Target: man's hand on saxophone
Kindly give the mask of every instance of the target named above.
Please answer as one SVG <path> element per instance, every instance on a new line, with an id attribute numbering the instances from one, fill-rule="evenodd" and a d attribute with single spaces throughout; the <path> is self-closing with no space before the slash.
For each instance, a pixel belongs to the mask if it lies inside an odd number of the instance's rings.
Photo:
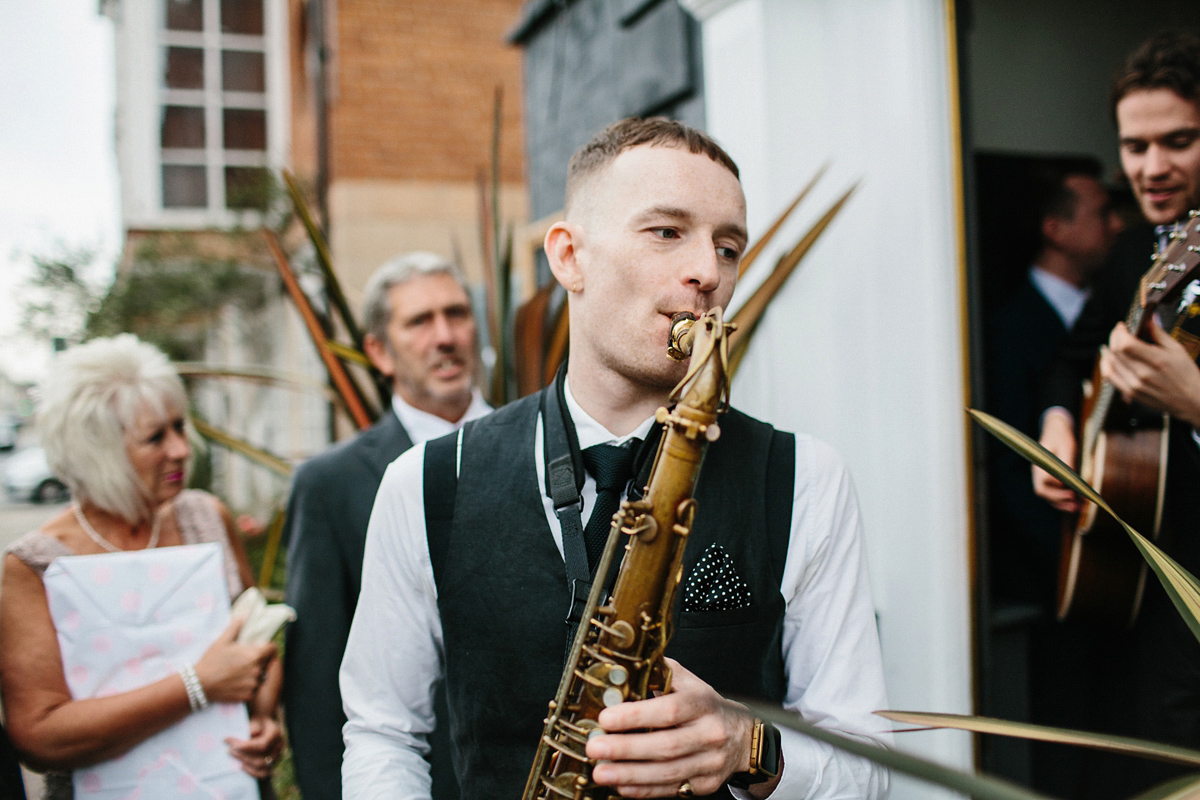
<path id="1" fill-rule="evenodd" d="M 591 773 L 595 783 L 615 787 L 625 797 L 672 797 L 682 795 L 681 786 L 687 783 L 695 794 L 703 796 L 715 792 L 734 773 L 750 770 L 753 720 L 742 706 L 727 700 L 674 659 L 666 659 L 672 673 L 672 692 L 652 699 L 620 704 L 603 710 L 598 720 L 607 734 L 588 741 L 587 756 L 603 761 Z M 767 798 L 778 783 L 779 776 L 748 789 L 751 796 Z"/>

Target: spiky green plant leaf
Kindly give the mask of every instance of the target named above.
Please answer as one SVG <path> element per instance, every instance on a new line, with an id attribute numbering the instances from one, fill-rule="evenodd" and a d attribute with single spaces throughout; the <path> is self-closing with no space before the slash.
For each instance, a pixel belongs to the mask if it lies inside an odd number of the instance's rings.
<path id="1" fill-rule="evenodd" d="M 1104 751 L 1143 757 L 1200 768 L 1200 751 L 1125 737 L 1091 733 L 984 717 L 951 714 L 901 711 L 879 711 L 879 715 L 893 721 L 937 728 L 949 728 L 1064 744 L 1084 746 Z"/>
<path id="2" fill-rule="evenodd" d="M 1151 542 L 1122 520 L 1093 488 L 1063 462 L 1039 444 L 1003 421 L 976 409 L 968 409 L 968 413 L 986 430 L 1020 455 L 1048 472 L 1108 513 L 1123 527 L 1145 559 L 1193 634 L 1200 641 L 1200 582 L 1182 567 Z"/>
<path id="3" fill-rule="evenodd" d="M 789 206 L 779 215 L 759 240 L 754 243 L 746 252 L 739 264 L 738 274 L 739 278 L 754 264 L 757 258 L 773 238 L 791 214 L 811 191 L 815 185 L 828 169 L 831 164 L 827 160 L 817 171 L 809 181 L 800 191 Z"/>
<path id="4" fill-rule="evenodd" d="M 1166 782 L 1134 797 L 1132 800 L 1200 800 L 1200 774 L 1193 774 Z"/>
<path id="5" fill-rule="evenodd" d="M 233 435 L 219 429 L 192 414 L 191 420 L 197 432 L 203 436 L 275 472 L 285 479 L 291 477 L 292 467 L 286 461 Z"/>
<path id="6" fill-rule="evenodd" d="M 1048 796 L 1037 793 L 1001 779 L 965 772 L 918 757 L 857 739 L 853 739 L 803 721 L 797 714 L 772 706 L 755 702 L 745 703 L 756 716 L 823 742 L 841 750 L 860 756 L 890 769 L 943 787 L 961 792 L 977 800 L 1049 800 Z"/>

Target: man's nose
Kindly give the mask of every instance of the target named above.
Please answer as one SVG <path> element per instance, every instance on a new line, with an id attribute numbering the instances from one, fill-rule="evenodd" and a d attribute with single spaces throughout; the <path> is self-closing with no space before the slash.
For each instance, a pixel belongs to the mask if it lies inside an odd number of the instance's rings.
<path id="1" fill-rule="evenodd" d="M 1145 171 L 1146 177 L 1152 177 L 1164 175 L 1170 171 L 1170 161 L 1166 153 L 1165 149 L 1157 145 L 1151 144 L 1146 152 Z"/>
<path id="2" fill-rule="evenodd" d="M 714 247 L 710 245 L 695 248 L 685 255 L 687 259 L 684 271 L 684 282 L 703 292 L 711 292 L 719 286 L 721 278 L 718 261 L 718 257 Z"/>
<path id="3" fill-rule="evenodd" d="M 433 321 L 433 332 L 434 342 L 439 346 L 446 346 L 455 344 L 454 326 L 449 317 L 445 314 L 435 314 Z"/>
<path id="4" fill-rule="evenodd" d="M 1125 227 L 1124 219 L 1115 211 L 1110 211 L 1108 215 L 1109 227 L 1113 235 L 1117 235 L 1124 231 Z"/>

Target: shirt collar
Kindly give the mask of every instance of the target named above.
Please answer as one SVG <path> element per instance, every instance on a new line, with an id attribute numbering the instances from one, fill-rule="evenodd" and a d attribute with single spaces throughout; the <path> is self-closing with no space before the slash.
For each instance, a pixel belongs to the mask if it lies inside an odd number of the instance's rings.
<path id="1" fill-rule="evenodd" d="M 462 427 L 465 423 L 486 415 L 492 410 L 483 398 L 482 394 L 477 387 L 473 390 L 471 402 L 466 412 L 457 422 L 450 422 L 436 415 L 417 408 L 409 404 L 400 395 L 392 395 L 392 410 L 415 445 L 450 433 Z"/>
<path id="2" fill-rule="evenodd" d="M 1030 271 L 1029 279 L 1061 318 L 1067 330 L 1072 328 L 1090 295 L 1090 289 L 1082 289 L 1035 265 Z"/>
<path id="3" fill-rule="evenodd" d="M 580 449 L 583 450 L 598 444 L 622 445 L 635 437 L 644 440 L 648 434 L 655 420 L 653 415 L 649 417 L 634 430 L 625 436 L 618 436 L 610 432 L 600 423 L 584 411 L 572 395 L 568 379 L 564 379 L 564 394 L 568 410 L 575 427 Z"/>

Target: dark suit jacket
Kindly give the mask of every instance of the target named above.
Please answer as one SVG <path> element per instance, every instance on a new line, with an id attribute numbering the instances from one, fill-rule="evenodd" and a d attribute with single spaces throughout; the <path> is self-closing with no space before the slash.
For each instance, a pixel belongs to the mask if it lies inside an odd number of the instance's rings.
<path id="1" fill-rule="evenodd" d="M 989 493 L 989 541 L 993 596 L 1004 600 L 1040 603 L 1049 609 L 1053 599 L 1062 517 L 1033 493 L 1029 463 L 996 440 L 987 441 Z M 1068 333 L 1060 317 L 1028 277 L 1009 300 L 987 315 L 985 333 L 986 406 L 990 413 L 1037 439 L 1043 385 L 1054 354 Z"/>
<path id="2" fill-rule="evenodd" d="M 298 787 L 306 800 L 341 799 L 342 727 L 345 721 L 338 684 L 338 672 L 360 589 L 365 538 L 374 498 L 386 467 L 413 444 L 394 413 L 388 410 L 373 427 L 303 464 L 296 472 L 288 505 L 285 532 L 288 550 L 287 602 L 297 610 L 297 619 L 288 629 L 284 663 L 285 677 L 283 698 Z"/>

